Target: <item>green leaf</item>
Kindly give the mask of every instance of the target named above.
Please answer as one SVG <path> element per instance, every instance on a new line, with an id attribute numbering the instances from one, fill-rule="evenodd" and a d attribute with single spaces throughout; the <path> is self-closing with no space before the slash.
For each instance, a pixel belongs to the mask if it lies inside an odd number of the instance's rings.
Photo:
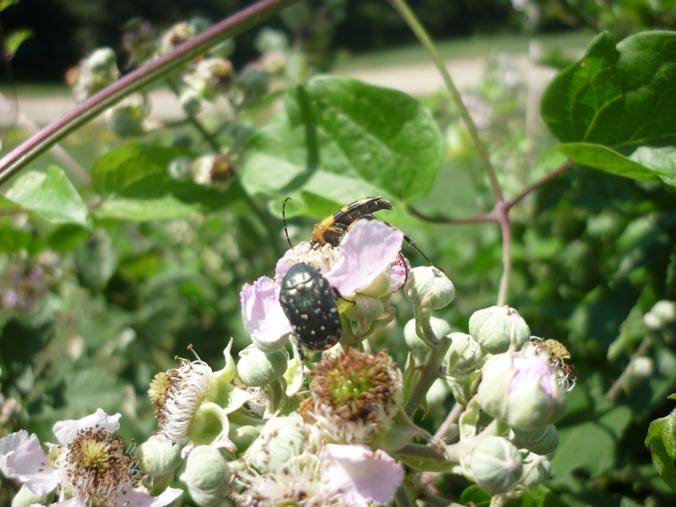
<path id="1" fill-rule="evenodd" d="M 489 494 L 476 485 L 471 485 L 463 490 L 460 497 L 460 503 L 463 505 L 474 505 L 477 507 L 488 507 L 490 503 L 491 497 Z"/>
<path id="2" fill-rule="evenodd" d="M 218 209 L 225 206 L 239 195 L 236 187 L 223 191 L 195 184 L 190 181 L 173 180 L 166 169 L 171 161 L 184 153 L 178 149 L 152 145 L 130 144 L 113 149 L 97 160 L 92 169 L 93 187 L 106 197 L 96 211 L 96 217 L 135 221 L 162 220 L 189 216 L 197 212 Z"/>
<path id="3" fill-rule="evenodd" d="M 18 0 L 0 0 L 0 13 L 9 7 L 18 3 Z"/>
<path id="4" fill-rule="evenodd" d="M 598 144 L 580 143 L 571 143 L 559 145 L 558 149 L 567 156 L 578 163 L 591 167 L 604 170 L 618 175 L 641 180 L 653 180 L 657 178 L 653 172 L 639 164 L 621 155 L 612 149 Z"/>
<path id="5" fill-rule="evenodd" d="M 19 48 L 26 40 L 30 39 L 33 35 L 33 31 L 29 29 L 20 29 L 10 33 L 6 38 L 4 42 L 4 48 L 5 54 L 11 58 L 15 55 Z"/>
<path id="6" fill-rule="evenodd" d="M 676 32 L 652 31 L 633 35 L 616 44 L 616 40 L 610 33 L 602 33 L 595 38 L 582 59 L 558 74 L 545 91 L 541 105 L 542 117 L 554 134 L 563 142 L 583 142 L 614 146 L 645 143 L 653 140 L 676 135 L 676 97 L 673 92 L 676 87 Z"/>
<path id="7" fill-rule="evenodd" d="M 12 205 L 33 213 L 51 223 L 73 223 L 87 226 L 88 212 L 86 205 L 63 171 L 63 170 L 55 166 L 49 166 L 45 172 L 31 171 L 22 174 L 11 182 L 10 186 L 4 192 L 4 199 Z"/>
<path id="8" fill-rule="evenodd" d="M 595 475 L 610 469 L 615 463 L 616 443 L 625 427 L 631 418 L 631 410 L 625 406 L 617 406 L 599 415 L 595 415 L 592 420 L 583 421 L 573 426 L 559 429 L 560 441 L 557 451 L 552 461 L 552 476 L 561 476 L 577 468 L 585 468 Z"/>
<path id="9" fill-rule="evenodd" d="M 149 177 L 157 176 L 161 177 L 167 175 L 167 169 L 169 162 L 185 153 L 179 149 L 152 145 L 138 144 L 129 144 L 114 148 L 96 160 L 91 170 L 92 182 L 94 189 L 102 193 L 118 193 L 128 188 L 137 182 Z"/>
<path id="10" fill-rule="evenodd" d="M 413 98 L 399 91 L 373 86 L 348 78 L 333 76 L 318 76 L 309 81 L 305 87 L 296 88 L 286 95 L 285 112 L 251 139 L 242 169 L 244 185 L 252 191 L 268 193 L 286 193 L 307 185 L 311 191 L 327 192 L 336 187 L 312 184 L 314 179 L 328 173 L 345 178 L 359 178 L 368 186 L 400 198 L 413 198 L 425 195 L 433 183 L 442 155 L 442 139 L 431 113 Z"/>
<path id="11" fill-rule="evenodd" d="M 655 420 L 650 423 L 645 441 L 645 445 L 650 449 L 653 463 L 661 478 L 674 490 L 676 490 L 676 408 L 669 415 Z"/>

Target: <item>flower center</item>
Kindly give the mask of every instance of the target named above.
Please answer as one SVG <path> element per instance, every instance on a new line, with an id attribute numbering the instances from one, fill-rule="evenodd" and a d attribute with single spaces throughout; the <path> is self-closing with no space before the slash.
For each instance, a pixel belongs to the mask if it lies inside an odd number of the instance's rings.
<path id="1" fill-rule="evenodd" d="M 372 386 L 369 376 L 369 369 L 358 371 L 332 371 L 328 373 L 328 385 L 332 400 L 334 406 L 341 406 L 346 404 L 353 400 L 357 400 L 367 393 Z"/>
<path id="2" fill-rule="evenodd" d="M 136 464 L 132 457 L 125 452 L 123 441 L 99 427 L 81 429 L 66 447 L 63 468 L 76 496 L 91 503 L 107 504 L 115 494 L 132 488 L 138 481 L 138 473 Z"/>
<path id="3" fill-rule="evenodd" d="M 341 419 L 352 421 L 360 420 L 364 421 L 377 419 L 377 414 L 390 404 L 398 390 L 397 376 L 392 373 L 397 369 L 386 353 L 370 354 L 351 348 L 341 355 L 325 358 L 316 369 L 310 386 L 314 396 L 324 404 L 330 405 Z"/>

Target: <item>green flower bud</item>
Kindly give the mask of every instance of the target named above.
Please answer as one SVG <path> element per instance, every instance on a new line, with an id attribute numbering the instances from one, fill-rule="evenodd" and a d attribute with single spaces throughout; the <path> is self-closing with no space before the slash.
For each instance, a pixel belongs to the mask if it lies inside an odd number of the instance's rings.
<path id="1" fill-rule="evenodd" d="M 559 436 L 555 426 L 551 424 L 532 431 L 515 429 L 513 442 L 517 447 L 527 449 L 532 452 L 541 455 L 546 455 L 554 452 L 559 442 Z"/>
<path id="2" fill-rule="evenodd" d="M 138 94 L 134 94 L 126 98 L 108 110 L 105 115 L 112 131 L 120 137 L 125 137 L 141 135 L 145 132 L 145 118 L 149 111 L 145 96 Z"/>
<path id="3" fill-rule="evenodd" d="M 350 298 L 355 304 L 348 307 L 346 314 L 350 319 L 357 321 L 362 320 L 370 323 L 378 319 L 386 310 L 385 304 L 383 300 L 375 297 L 365 296 L 361 294 L 355 294 Z"/>
<path id="4" fill-rule="evenodd" d="M 526 487 L 532 487 L 543 482 L 549 478 L 551 473 L 551 462 L 546 456 L 542 456 L 531 452 L 523 458 L 523 470 L 519 483 Z"/>
<path id="5" fill-rule="evenodd" d="M 181 462 L 180 452 L 182 447 L 170 441 L 160 434 L 152 436 L 140 446 L 140 463 L 143 470 L 147 475 L 153 478 L 160 477 L 172 474 Z"/>
<path id="6" fill-rule="evenodd" d="M 511 352 L 491 356 L 487 359 L 481 370 L 482 378 L 477 394 L 477 398 L 483 410 L 490 415 L 505 422 L 515 429 L 534 430 L 555 422 L 563 413 L 565 402 L 565 391 L 560 384 L 558 375 L 545 356 L 529 356 Z"/>
<path id="7" fill-rule="evenodd" d="M 665 326 L 672 324 L 676 321 L 676 301 L 661 300 L 654 305 L 649 312 L 644 315 L 643 320 L 646 326 L 650 329 L 654 331 L 660 330 L 667 327 Z"/>
<path id="8" fill-rule="evenodd" d="M 284 417 L 276 417 L 268 420 L 260 434 L 244 454 L 244 459 L 259 472 L 263 474 L 279 471 L 287 464 L 290 459 L 302 453 L 306 445 L 307 431 L 303 422 L 298 414 L 294 414 Z"/>
<path id="9" fill-rule="evenodd" d="M 85 61 L 85 65 L 93 72 L 97 73 L 110 72 L 117 72 L 117 60 L 115 52 L 110 48 L 105 47 L 94 50 L 94 52 L 89 55 Z"/>
<path id="10" fill-rule="evenodd" d="M 448 383 L 445 379 L 437 378 L 426 394 L 426 399 L 428 407 L 432 410 L 436 408 L 441 408 L 446 399 L 451 392 Z"/>
<path id="11" fill-rule="evenodd" d="M 637 357 L 631 360 L 627 372 L 630 381 L 636 379 L 644 379 L 652 376 L 654 369 L 654 363 L 651 357 L 640 356 L 642 357 Z"/>
<path id="12" fill-rule="evenodd" d="M 404 338 L 409 349 L 417 358 L 422 360 L 426 358 L 431 349 L 423 339 L 416 331 L 416 323 L 415 319 L 411 319 L 406 324 L 404 328 Z M 450 326 L 445 320 L 432 316 L 430 319 L 430 324 L 434 333 L 438 338 L 449 334 L 451 330 Z"/>
<path id="13" fill-rule="evenodd" d="M 496 354 L 510 350 L 519 350 L 528 342 L 530 335 L 530 329 L 522 317 L 513 308 L 506 306 L 494 306 L 476 311 L 469 319 L 469 332 L 484 349 L 491 353 Z"/>
<path id="14" fill-rule="evenodd" d="M 469 402 L 476 393 L 481 377 L 481 371 L 478 370 L 466 376 L 448 376 L 447 379 L 449 386 L 453 394 L 454 399 L 460 404 L 465 405 Z"/>
<path id="15" fill-rule="evenodd" d="M 34 504 L 41 504 L 45 503 L 45 497 L 41 497 L 33 493 L 26 485 L 22 485 L 21 487 L 12 500 L 11 507 L 28 507 Z"/>
<path id="16" fill-rule="evenodd" d="M 450 333 L 451 343 L 446 355 L 447 367 L 447 374 L 456 377 L 464 377 L 481 368 L 485 358 L 485 354 L 478 342 L 469 334 L 458 332 Z"/>
<path id="17" fill-rule="evenodd" d="M 520 478 L 523 470 L 522 459 L 518 449 L 505 438 L 494 436 L 488 436 L 479 439 L 469 456 L 469 460 L 464 465 L 479 486 L 492 495 L 507 492 Z"/>
<path id="18" fill-rule="evenodd" d="M 230 474 L 226 461 L 217 449 L 209 446 L 196 446 L 188 456 L 185 470 L 179 479 L 187 485 L 188 491 L 195 503 L 201 507 L 207 507 L 222 504 L 228 478 Z"/>
<path id="19" fill-rule="evenodd" d="M 190 174 L 190 166 L 192 161 L 189 157 L 185 156 L 181 156 L 171 160 L 168 166 L 168 172 L 171 177 L 178 180 L 183 180 L 188 178 Z"/>
<path id="20" fill-rule="evenodd" d="M 452 283 L 443 272 L 434 267 L 426 266 L 420 266 L 411 270 L 408 276 L 408 280 L 405 287 L 405 294 L 412 300 L 414 304 L 426 309 L 435 310 L 446 307 L 453 300 L 455 293 L 455 289 Z"/>
<path id="21" fill-rule="evenodd" d="M 281 377 L 287 368 L 288 354 L 283 348 L 273 352 L 266 353 L 252 345 L 250 345 L 238 353 L 240 358 L 237 365 L 237 372 L 241 381 L 248 386 L 255 387 L 261 387 L 271 383 Z"/>
<path id="22" fill-rule="evenodd" d="M 179 96 L 179 100 L 180 104 L 183 109 L 188 115 L 193 116 L 197 115 L 200 111 L 202 106 L 202 98 L 193 89 L 189 88 L 183 90 Z"/>

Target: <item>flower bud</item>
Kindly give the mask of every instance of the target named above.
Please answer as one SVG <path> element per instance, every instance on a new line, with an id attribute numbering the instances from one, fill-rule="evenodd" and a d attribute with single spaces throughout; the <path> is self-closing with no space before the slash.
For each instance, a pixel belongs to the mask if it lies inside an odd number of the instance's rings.
<path id="1" fill-rule="evenodd" d="M 200 96 L 197 92 L 190 88 L 189 88 L 182 91 L 179 97 L 179 102 L 182 108 L 189 116 L 193 116 L 197 115 L 200 111 L 202 106 L 202 100 Z"/>
<path id="2" fill-rule="evenodd" d="M 12 500 L 11 507 L 29 507 L 36 504 L 43 504 L 45 500 L 45 497 L 41 497 L 32 492 L 26 485 L 22 485 L 21 487 Z"/>
<path id="3" fill-rule="evenodd" d="M 631 380 L 636 379 L 644 379 L 649 377 L 653 374 L 654 370 L 654 364 L 652 358 L 644 356 L 640 356 L 633 359 L 631 361 L 627 372 Z"/>
<path id="4" fill-rule="evenodd" d="M 91 71 L 96 73 L 111 72 L 111 71 L 116 72 L 116 62 L 117 60 L 115 52 L 110 48 L 105 47 L 97 49 L 86 58 L 85 64 Z"/>
<path id="5" fill-rule="evenodd" d="M 664 328 L 669 324 L 673 323 L 676 319 L 676 301 L 661 300 L 654 305 L 649 312 L 644 315 L 643 320 L 645 325 L 651 330 L 656 331 Z"/>
<path id="6" fill-rule="evenodd" d="M 189 157 L 185 156 L 180 156 L 170 161 L 168 167 L 168 172 L 170 176 L 174 179 L 180 180 L 187 179 L 190 174 L 190 166 L 192 161 Z"/>
<path id="7" fill-rule="evenodd" d="M 177 468 L 181 461 L 180 454 L 181 446 L 170 441 L 160 434 L 152 436 L 140 446 L 140 463 L 143 470 L 147 475 L 153 478 L 169 475 Z"/>
<path id="8" fill-rule="evenodd" d="M 221 504 L 229 476 L 229 471 L 226 461 L 217 449 L 209 446 L 196 446 L 188 456 L 184 473 L 180 475 L 180 480 L 185 483 L 192 498 L 199 507 L 205 507 Z"/>
<path id="9" fill-rule="evenodd" d="M 255 387 L 261 387 L 271 383 L 281 377 L 287 368 L 288 354 L 283 348 L 273 352 L 266 353 L 252 345 L 250 345 L 238 353 L 240 358 L 237 365 L 237 372 L 241 381 L 248 386 Z"/>
<path id="10" fill-rule="evenodd" d="M 420 266 L 411 270 L 405 288 L 405 293 L 415 304 L 427 309 L 435 310 L 443 308 L 449 304 L 453 300 L 455 293 L 455 289 L 451 281 L 447 278 L 445 274 L 437 268 L 432 266 Z"/>
<path id="11" fill-rule="evenodd" d="M 534 430 L 555 422 L 563 413 L 565 401 L 565 392 L 560 385 L 558 374 L 543 356 L 526 356 L 510 352 L 489 357 L 481 369 L 482 379 L 478 389 L 477 398 L 483 410 L 490 415 L 507 423 L 515 429 Z"/>
<path id="12" fill-rule="evenodd" d="M 559 442 L 559 436 L 555 426 L 551 424 L 532 431 L 515 429 L 513 442 L 517 447 L 527 449 L 532 452 L 541 455 L 545 455 L 554 452 Z"/>
<path id="13" fill-rule="evenodd" d="M 551 469 L 551 462 L 546 456 L 542 456 L 531 452 L 527 456 L 523 458 L 523 470 L 519 483 L 526 487 L 532 487 L 545 481 L 550 477 Z"/>
<path id="14" fill-rule="evenodd" d="M 480 438 L 469 457 L 469 462 L 465 463 L 465 467 L 470 473 L 478 485 L 492 495 L 507 492 L 521 477 L 523 467 L 521 455 L 516 447 L 503 437 L 489 436 Z"/>
<path id="15" fill-rule="evenodd" d="M 520 350 L 530 337 L 530 330 L 524 319 L 513 308 L 506 306 L 494 306 L 474 312 L 469 321 L 469 332 L 484 349 L 493 354 L 502 353 L 509 349 L 514 350 Z"/>
<path id="16" fill-rule="evenodd" d="M 261 474 L 276 472 L 282 469 L 290 459 L 301 454 L 305 448 L 307 436 L 307 431 L 299 414 L 293 414 L 285 417 L 276 417 L 268 420 L 259 436 L 245 452 L 244 459 Z"/>
<path id="17" fill-rule="evenodd" d="M 450 333 L 451 344 L 448 350 L 446 358 L 447 362 L 447 374 L 456 377 L 466 376 L 479 369 L 483 363 L 484 359 L 484 352 L 478 342 L 469 334 L 458 332 Z"/>
<path id="18" fill-rule="evenodd" d="M 450 393 L 451 391 L 449 386 L 446 380 L 442 378 L 437 378 L 426 394 L 426 402 L 431 411 L 437 408 L 441 408 L 444 402 Z"/>
<path id="19" fill-rule="evenodd" d="M 431 349 L 423 339 L 416 331 L 416 323 L 415 319 L 411 319 L 406 324 L 404 328 L 404 337 L 409 350 L 413 352 L 418 359 L 424 359 Z M 432 316 L 430 319 L 430 324 L 434 333 L 437 337 L 441 337 L 450 333 L 451 329 L 450 325 L 445 320 Z"/>

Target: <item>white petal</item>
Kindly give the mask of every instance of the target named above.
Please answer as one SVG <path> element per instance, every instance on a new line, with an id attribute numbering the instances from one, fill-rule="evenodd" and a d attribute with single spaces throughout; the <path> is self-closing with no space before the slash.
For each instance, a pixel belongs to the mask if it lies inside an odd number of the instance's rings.
<path id="1" fill-rule="evenodd" d="M 372 451 L 364 445 L 345 445 L 327 444 L 321 453 L 325 464 L 324 473 L 331 490 L 342 490 L 348 505 L 367 505 L 371 501 L 385 503 L 391 500 L 403 480 L 404 472 L 403 467 L 382 450 Z"/>
<path id="2" fill-rule="evenodd" d="M 130 490 L 118 495 L 114 498 L 108 500 L 109 507 L 163 507 L 170 504 L 183 494 L 183 490 L 174 488 L 168 488 L 158 496 L 154 497 L 143 491 Z"/>
<path id="3" fill-rule="evenodd" d="M 35 434 L 28 436 L 28 432 L 22 431 L 9 435 L 0 441 L 0 468 L 5 476 L 18 480 L 24 484 L 36 495 L 42 496 L 52 491 L 60 481 L 59 474 L 49 465 L 47 456 L 41 447 L 38 439 Z"/>
<path id="4" fill-rule="evenodd" d="M 67 500 L 49 504 L 49 507 L 86 507 L 85 503 L 79 497 L 74 497 Z"/>
<path id="5" fill-rule="evenodd" d="M 97 409 L 95 413 L 89 415 L 77 420 L 66 420 L 56 422 L 53 427 L 53 432 L 62 445 L 68 444 L 80 430 L 97 426 L 102 428 L 111 434 L 116 432 L 119 428 L 119 421 L 122 415 L 118 413 L 109 416 L 103 409 Z"/>

